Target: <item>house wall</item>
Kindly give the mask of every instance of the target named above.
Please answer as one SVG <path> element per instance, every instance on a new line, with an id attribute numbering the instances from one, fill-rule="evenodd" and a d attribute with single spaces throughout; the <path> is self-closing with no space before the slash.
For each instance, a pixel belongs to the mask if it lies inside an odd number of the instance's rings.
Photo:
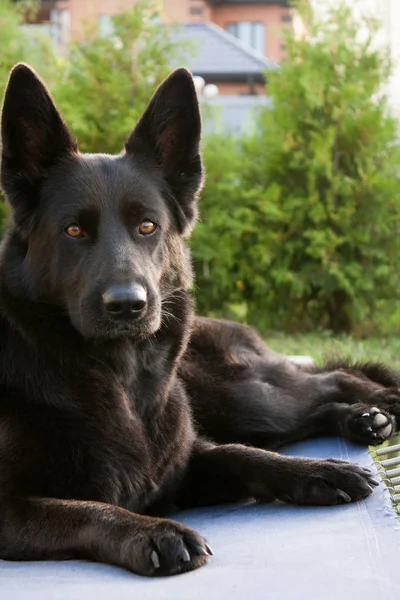
<path id="1" fill-rule="evenodd" d="M 135 0 L 61 0 L 57 2 L 57 8 L 62 9 L 68 9 L 70 18 L 70 39 L 75 40 L 81 37 L 85 28 L 85 24 L 92 26 L 96 26 L 100 14 L 104 14 L 113 15 L 128 9 L 134 5 Z"/>
<path id="2" fill-rule="evenodd" d="M 56 8 L 69 10 L 70 22 L 70 39 L 78 39 L 82 36 L 85 25 L 84 22 L 93 26 L 98 22 L 99 15 L 104 14 L 112 15 L 131 8 L 136 2 L 136 0 L 59 0 Z M 203 0 L 164 0 L 161 18 L 163 22 L 175 22 L 182 23 L 207 21 L 211 20 L 211 10 L 208 4 Z"/>
<path id="3" fill-rule="evenodd" d="M 261 22 L 265 24 L 265 43 L 264 54 L 270 58 L 279 61 L 284 58 L 285 52 L 282 38 L 280 32 L 286 27 L 290 26 L 290 24 L 282 21 L 283 16 L 291 14 L 289 10 L 278 5 L 244 4 L 246 5 L 226 5 L 214 6 L 211 15 L 211 20 L 221 27 L 226 29 L 228 23 L 245 21 L 254 22 Z"/>
<path id="4" fill-rule="evenodd" d="M 248 95 L 250 92 L 250 86 L 245 83 L 225 83 L 217 82 L 218 89 L 220 95 Z M 265 87 L 259 84 L 255 84 L 253 88 L 253 93 L 257 95 L 265 95 Z"/>
<path id="5" fill-rule="evenodd" d="M 212 20 L 211 15 L 212 11 L 208 3 L 203 0 L 164 0 L 163 3 L 162 18 L 164 22 L 177 22 L 181 23 L 200 22 L 208 21 Z"/>
<path id="6" fill-rule="evenodd" d="M 211 21 L 225 29 L 228 23 L 244 21 L 257 22 L 262 22 L 266 24 L 265 56 L 280 61 L 285 55 L 283 44 L 280 32 L 284 28 L 291 25 L 282 21 L 283 16 L 290 14 L 289 9 L 276 5 L 264 5 L 256 4 L 211 6 L 204 0 L 163 0 L 162 18 L 163 22 L 176 22 L 183 23 Z M 70 40 L 78 39 L 82 36 L 85 23 L 96 26 L 100 14 L 116 14 L 133 6 L 137 0 L 59 0 L 56 5 L 60 9 L 64 8 L 69 11 L 70 23 Z"/>
<path id="7" fill-rule="evenodd" d="M 282 39 L 279 32 L 284 28 L 292 25 L 283 20 L 284 15 L 290 15 L 290 9 L 277 5 L 246 4 L 242 5 L 212 5 L 205 0 L 163 0 L 163 7 L 161 17 L 162 21 L 166 23 L 176 22 L 180 23 L 201 22 L 213 22 L 226 30 L 228 23 L 246 21 L 266 23 L 265 53 L 268 57 L 279 61 L 285 56 Z M 86 26 L 97 27 L 100 15 L 112 15 L 131 8 L 138 0 L 57 0 L 55 4 L 56 8 L 68 10 L 67 34 L 59 36 L 60 49 L 62 49 L 64 41 L 79 40 L 82 36 Z M 244 95 L 250 93 L 250 86 L 246 83 L 231 83 L 215 82 L 218 86 L 220 95 Z M 265 95 L 265 87 L 258 84 L 253 87 L 253 93 L 259 95 Z"/>

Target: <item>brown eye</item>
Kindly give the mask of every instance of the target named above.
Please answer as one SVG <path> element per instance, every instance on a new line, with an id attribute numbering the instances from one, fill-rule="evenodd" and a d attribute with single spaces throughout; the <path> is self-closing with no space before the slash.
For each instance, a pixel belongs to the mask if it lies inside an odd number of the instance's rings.
<path id="1" fill-rule="evenodd" d="M 80 226 L 76 224 L 70 224 L 65 230 L 66 234 L 71 237 L 74 238 L 80 237 L 83 233 L 83 232 Z"/>
<path id="2" fill-rule="evenodd" d="M 149 235 L 153 233 L 157 228 L 157 225 L 151 221 L 147 220 L 145 220 L 140 223 L 139 227 L 139 231 L 141 235 Z"/>

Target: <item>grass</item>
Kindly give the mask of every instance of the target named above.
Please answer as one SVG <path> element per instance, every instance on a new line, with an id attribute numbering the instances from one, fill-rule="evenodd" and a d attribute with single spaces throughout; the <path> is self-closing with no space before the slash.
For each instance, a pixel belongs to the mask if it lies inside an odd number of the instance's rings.
<path id="1" fill-rule="evenodd" d="M 400 336 L 372 337 L 365 339 L 354 338 L 346 335 L 335 337 L 329 332 L 325 332 L 302 334 L 285 334 L 272 332 L 263 337 L 270 348 L 281 353 L 291 355 L 310 355 L 318 363 L 333 355 L 349 358 L 355 361 L 376 361 L 381 362 L 391 367 L 400 369 Z"/>

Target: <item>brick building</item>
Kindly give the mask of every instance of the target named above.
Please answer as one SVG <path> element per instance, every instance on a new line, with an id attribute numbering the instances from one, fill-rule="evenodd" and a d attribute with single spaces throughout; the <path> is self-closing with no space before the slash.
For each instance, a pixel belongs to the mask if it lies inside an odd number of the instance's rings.
<path id="1" fill-rule="evenodd" d="M 199 22 L 212 22 L 219 26 L 256 50 L 274 60 L 281 60 L 284 56 L 284 49 L 280 33 L 281 29 L 290 25 L 292 18 L 288 0 L 163 0 L 162 7 L 162 18 L 164 22 L 194 23 Z M 59 29 L 61 34 L 60 38 L 61 42 L 71 39 L 77 39 L 82 34 L 84 22 L 93 24 L 97 22 L 100 30 L 106 29 L 110 16 L 130 7 L 136 0 L 42 0 L 39 16 L 41 21 L 52 21 L 55 27 Z"/>
<path id="2" fill-rule="evenodd" d="M 178 23 L 183 25 L 182 32 L 199 43 L 198 56 L 185 65 L 195 74 L 203 77 L 207 83 L 217 84 L 222 94 L 264 94 L 265 72 L 276 67 L 276 62 L 284 58 L 285 50 L 281 34 L 283 29 L 292 26 L 292 12 L 289 6 L 289 0 L 162 0 L 161 20 L 165 23 Z M 97 26 L 100 34 L 106 35 L 112 32 L 111 16 L 134 5 L 135 0 L 42 0 L 38 20 L 43 24 L 47 23 L 56 47 L 60 48 L 70 40 L 79 40 L 86 24 Z"/>

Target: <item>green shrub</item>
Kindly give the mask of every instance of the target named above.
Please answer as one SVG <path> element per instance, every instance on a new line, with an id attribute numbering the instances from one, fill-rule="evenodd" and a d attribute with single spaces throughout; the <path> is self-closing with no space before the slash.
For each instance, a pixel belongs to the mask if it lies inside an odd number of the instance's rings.
<path id="1" fill-rule="evenodd" d="M 39 69 L 44 77 L 50 77 L 54 72 L 56 62 L 52 53 L 50 41 L 44 36 L 38 33 L 28 33 L 20 28 L 21 23 L 33 16 L 38 6 L 37 2 L 29 0 L 14 3 L 9 0 L 0 0 L 0 38 L 1 42 L 0 65 L 0 103 L 8 80 L 10 69 L 18 62 L 28 62 L 35 68 Z M 4 201 L 4 197 L 0 189 L 0 239 L 4 231 L 9 210 Z"/>
<path id="2" fill-rule="evenodd" d="M 56 62 L 52 52 L 50 40 L 46 36 L 36 32 L 28 32 L 19 27 L 22 23 L 34 16 L 38 6 L 38 2 L 31 0 L 22 1 L 15 3 L 10 0 L 0 0 L 0 38 L 1 42 L 0 65 L 0 99 L 3 96 L 10 70 L 17 62 L 27 62 L 40 71 L 43 77 L 48 77 L 53 74 Z"/>
<path id="3" fill-rule="evenodd" d="M 366 331 L 376 323 L 379 309 L 396 301 L 400 287 L 400 264 L 399 221 L 400 212 L 399 151 L 397 140 L 397 121 L 390 115 L 382 88 L 392 70 L 388 52 L 374 44 L 377 23 L 365 16 L 354 18 L 350 9 L 342 2 L 323 20 L 318 20 L 308 6 L 299 7 L 309 35 L 298 38 L 287 37 L 288 57 L 277 72 L 269 75 L 268 91 L 273 100 L 273 109 L 261 109 L 257 134 L 237 142 L 235 149 L 222 138 L 205 143 L 205 155 L 209 176 L 202 206 L 203 223 L 197 231 L 193 242 L 199 286 L 198 299 L 200 309 L 229 316 L 232 306 L 240 305 L 247 321 L 264 328 L 309 329 L 325 326 L 334 331 Z M 358 35 L 363 27 L 364 37 Z"/>

